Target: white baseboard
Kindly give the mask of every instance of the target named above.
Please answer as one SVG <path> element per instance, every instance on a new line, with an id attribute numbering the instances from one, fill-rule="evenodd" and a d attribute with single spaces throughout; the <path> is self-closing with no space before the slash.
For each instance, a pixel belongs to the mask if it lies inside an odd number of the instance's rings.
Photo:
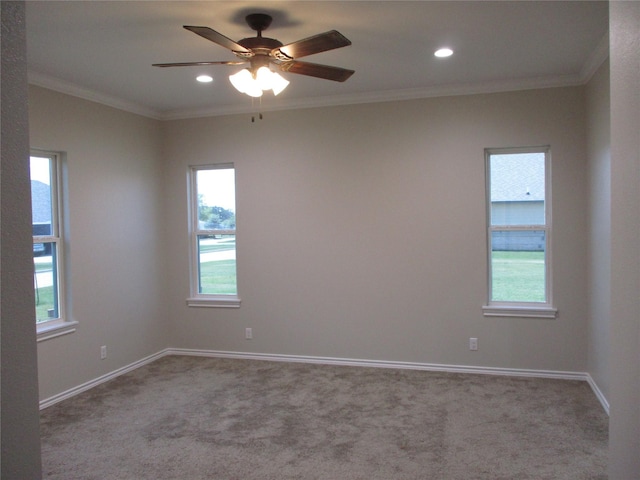
<path id="1" fill-rule="evenodd" d="M 608 416 L 610 413 L 609 403 L 605 396 L 591 376 L 587 372 L 587 379 L 586 379 L 595 395 L 601 404 Z"/>
<path id="2" fill-rule="evenodd" d="M 583 373 L 558 371 L 515 369 L 437 364 L 358 359 L 271 354 L 223 351 L 169 348 L 166 353 L 172 355 L 182 355 L 245 359 L 319 364 L 386 368 L 422 370 L 427 371 L 437 371 L 455 373 L 470 373 L 526 377 L 549 378 L 586 381 L 587 374 Z"/>
<path id="3" fill-rule="evenodd" d="M 168 348 L 81 385 L 44 400 L 40 401 L 40 409 L 46 408 L 65 399 L 69 398 L 96 386 L 165 356 L 170 355 L 200 356 L 205 357 L 304 363 L 308 363 L 324 365 L 335 365 L 417 370 L 446 372 L 496 375 L 586 381 L 592 389 L 608 415 L 609 411 L 609 404 L 593 379 L 588 373 L 545 370 L 521 369 L 452 365 L 390 361 L 325 357 L 224 351 L 195 349 Z"/>
<path id="4" fill-rule="evenodd" d="M 167 355 L 167 350 L 166 349 L 135 362 L 77 386 L 48 398 L 40 401 L 39 405 L 40 411 L 61 401 L 72 397 L 99 385 L 138 368 Z"/>

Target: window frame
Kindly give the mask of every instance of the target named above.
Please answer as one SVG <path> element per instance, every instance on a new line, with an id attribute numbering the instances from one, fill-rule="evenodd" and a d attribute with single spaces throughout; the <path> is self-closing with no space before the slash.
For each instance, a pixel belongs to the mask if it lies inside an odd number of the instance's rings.
<path id="1" fill-rule="evenodd" d="M 55 245 L 55 255 L 52 255 L 52 261 L 56 262 L 55 269 L 55 291 L 57 289 L 58 317 L 38 322 L 36 317 L 37 342 L 74 332 L 78 321 L 70 321 L 67 317 L 67 290 L 65 266 L 65 227 L 63 215 L 63 184 L 62 165 L 64 155 L 60 152 L 55 152 L 47 150 L 31 149 L 29 157 L 48 158 L 50 162 L 50 183 L 51 209 L 51 235 L 32 235 L 32 245 L 50 243 Z M 33 202 L 31 191 L 30 193 L 30 203 Z M 34 262 L 34 279 L 36 275 Z M 37 286 L 34 280 L 34 290 Z"/>
<path id="2" fill-rule="evenodd" d="M 234 235 L 236 239 L 236 256 L 237 254 L 237 227 L 233 229 L 204 229 L 199 226 L 199 213 L 197 179 L 198 171 L 232 169 L 234 173 L 234 184 L 236 180 L 236 170 L 233 163 L 220 163 L 218 164 L 196 165 L 189 166 L 188 173 L 189 232 L 190 278 L 190 297 L 186 299 L 188 307 L 204 307 L 239 308 L 241 303 L 239 293 L 233 294 L 214 294 L 200 293 L 199 237 L 205 235 Z M 238 293 L 238 280 L 236 271 L 236 290 Z"/>
<path id="3" fill-rule="evenodd" d="M 553 305 L 552 270 L 552 201 L 551 178 L 551 150 L 549 145 L 529 147 L 485 148 L 486 211 L 486 218 L 487 234 L 486 238 L 487 264 L 487 303 L 482 307 L 484 316 L 511 317 L 540 318 L 554 319 L 557 315 L 557 310 Z M 491 178 L 491 156 L 497 155 L 522 154 L 539 153 L 544 154 L 545 160 L 544 180 L 545 184 L 544 207 L 544 224 L 500 225 L 492 225 Z M 492 300 L 493 287 L 492 282 L 492 234 L 496 231 L 544 231 L 545 235 L 545 302 L 501 301 Z"/>

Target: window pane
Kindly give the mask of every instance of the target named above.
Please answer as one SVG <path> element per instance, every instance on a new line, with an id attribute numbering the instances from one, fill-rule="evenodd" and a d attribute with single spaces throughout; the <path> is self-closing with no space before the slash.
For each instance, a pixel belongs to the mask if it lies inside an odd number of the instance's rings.
<path id="1" fill-rule="evenodd" d="M 233 167 L 220 169 L 197 170 L 196 174 L 198 209 L 198 229 L 218 229 L 231 230 L 235 229 L 235 175 Z"/>
<path id="2" fill-rule="evenodd" d="M 236 242 L 235 235 L 198 235 L 198 242 L 199 293 L 206 294 L 214 294 L 237 295 L 236 272 Z"/>
<path id="3" fill-rule="evenodd" d="M 545 225 L 545 153 L 494 154 L 490 155 L 491 211 L 491 225 Z"/>
<path id="4" fill-rule="evenodd" d="M 31 156 L 30 161 L 31 191 L 32 207 L 33 235 L 52 235 L 52 219 L 53 217 L 51 183 L 51 162 L 50 158 L 36 157 Z"/>
<path id="5" fill-rule="evenodd" d="M 34 256 L 34 277 L 36 321 L 41 322 L 59 318 L 58 292 L 57 277 L 56 244 L 51 242 L 41 244 L 44 251 L 50 252 L 39 256 Z M 36 246 L 39 244 L 34 244 L 34 251 Z"/>
<path id="6" fill-rule="evenodd" d="M 537 231 L 493 231 L 491 239 L 492 244 L 491 261 L 492 285 L 491 300 L 499 302 L 546 302 L 545 281 L 545 252 L 546 248 L 545 231 L 539 230 Z"/>

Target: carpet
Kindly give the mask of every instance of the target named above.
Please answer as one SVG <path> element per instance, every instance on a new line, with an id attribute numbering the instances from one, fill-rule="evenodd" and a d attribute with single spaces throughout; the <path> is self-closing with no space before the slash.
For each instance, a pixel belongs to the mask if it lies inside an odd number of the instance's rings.
<path id="1" fill-rule="evenodd" d="M 606 479 L 608 419 L 586 382 L 484 375 L 181 356 L 168 356 L 43 410 L 40 414 L 44 479 L 157 480 L 169 479 L 264 480 L 309 479 L 327 480 L 508 479 Z"/>

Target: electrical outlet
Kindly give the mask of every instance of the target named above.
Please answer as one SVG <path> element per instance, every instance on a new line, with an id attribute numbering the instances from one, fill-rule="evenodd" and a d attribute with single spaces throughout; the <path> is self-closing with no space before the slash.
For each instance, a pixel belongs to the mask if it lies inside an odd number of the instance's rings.
<path id="1" fill-rule="evenodd" d="M 248 340 L 253 338 L 252 333 L 252 328 L 245 328 L 245 339 L 247 339 Z"/>
<path id="2" fill-rule="evenodd" d="M 479 339 L 471 337 L 473 338 L 469 338 L 469 349 L 472 351 L 477 351 L 478 349 L 478 340 Z"/>
<path id="3" fill-rule="evenodd" d="M 106 359 L 107 355 L 107 346 L 101 346 L 100 349 L 100 357 L 102 360 Z"/>

